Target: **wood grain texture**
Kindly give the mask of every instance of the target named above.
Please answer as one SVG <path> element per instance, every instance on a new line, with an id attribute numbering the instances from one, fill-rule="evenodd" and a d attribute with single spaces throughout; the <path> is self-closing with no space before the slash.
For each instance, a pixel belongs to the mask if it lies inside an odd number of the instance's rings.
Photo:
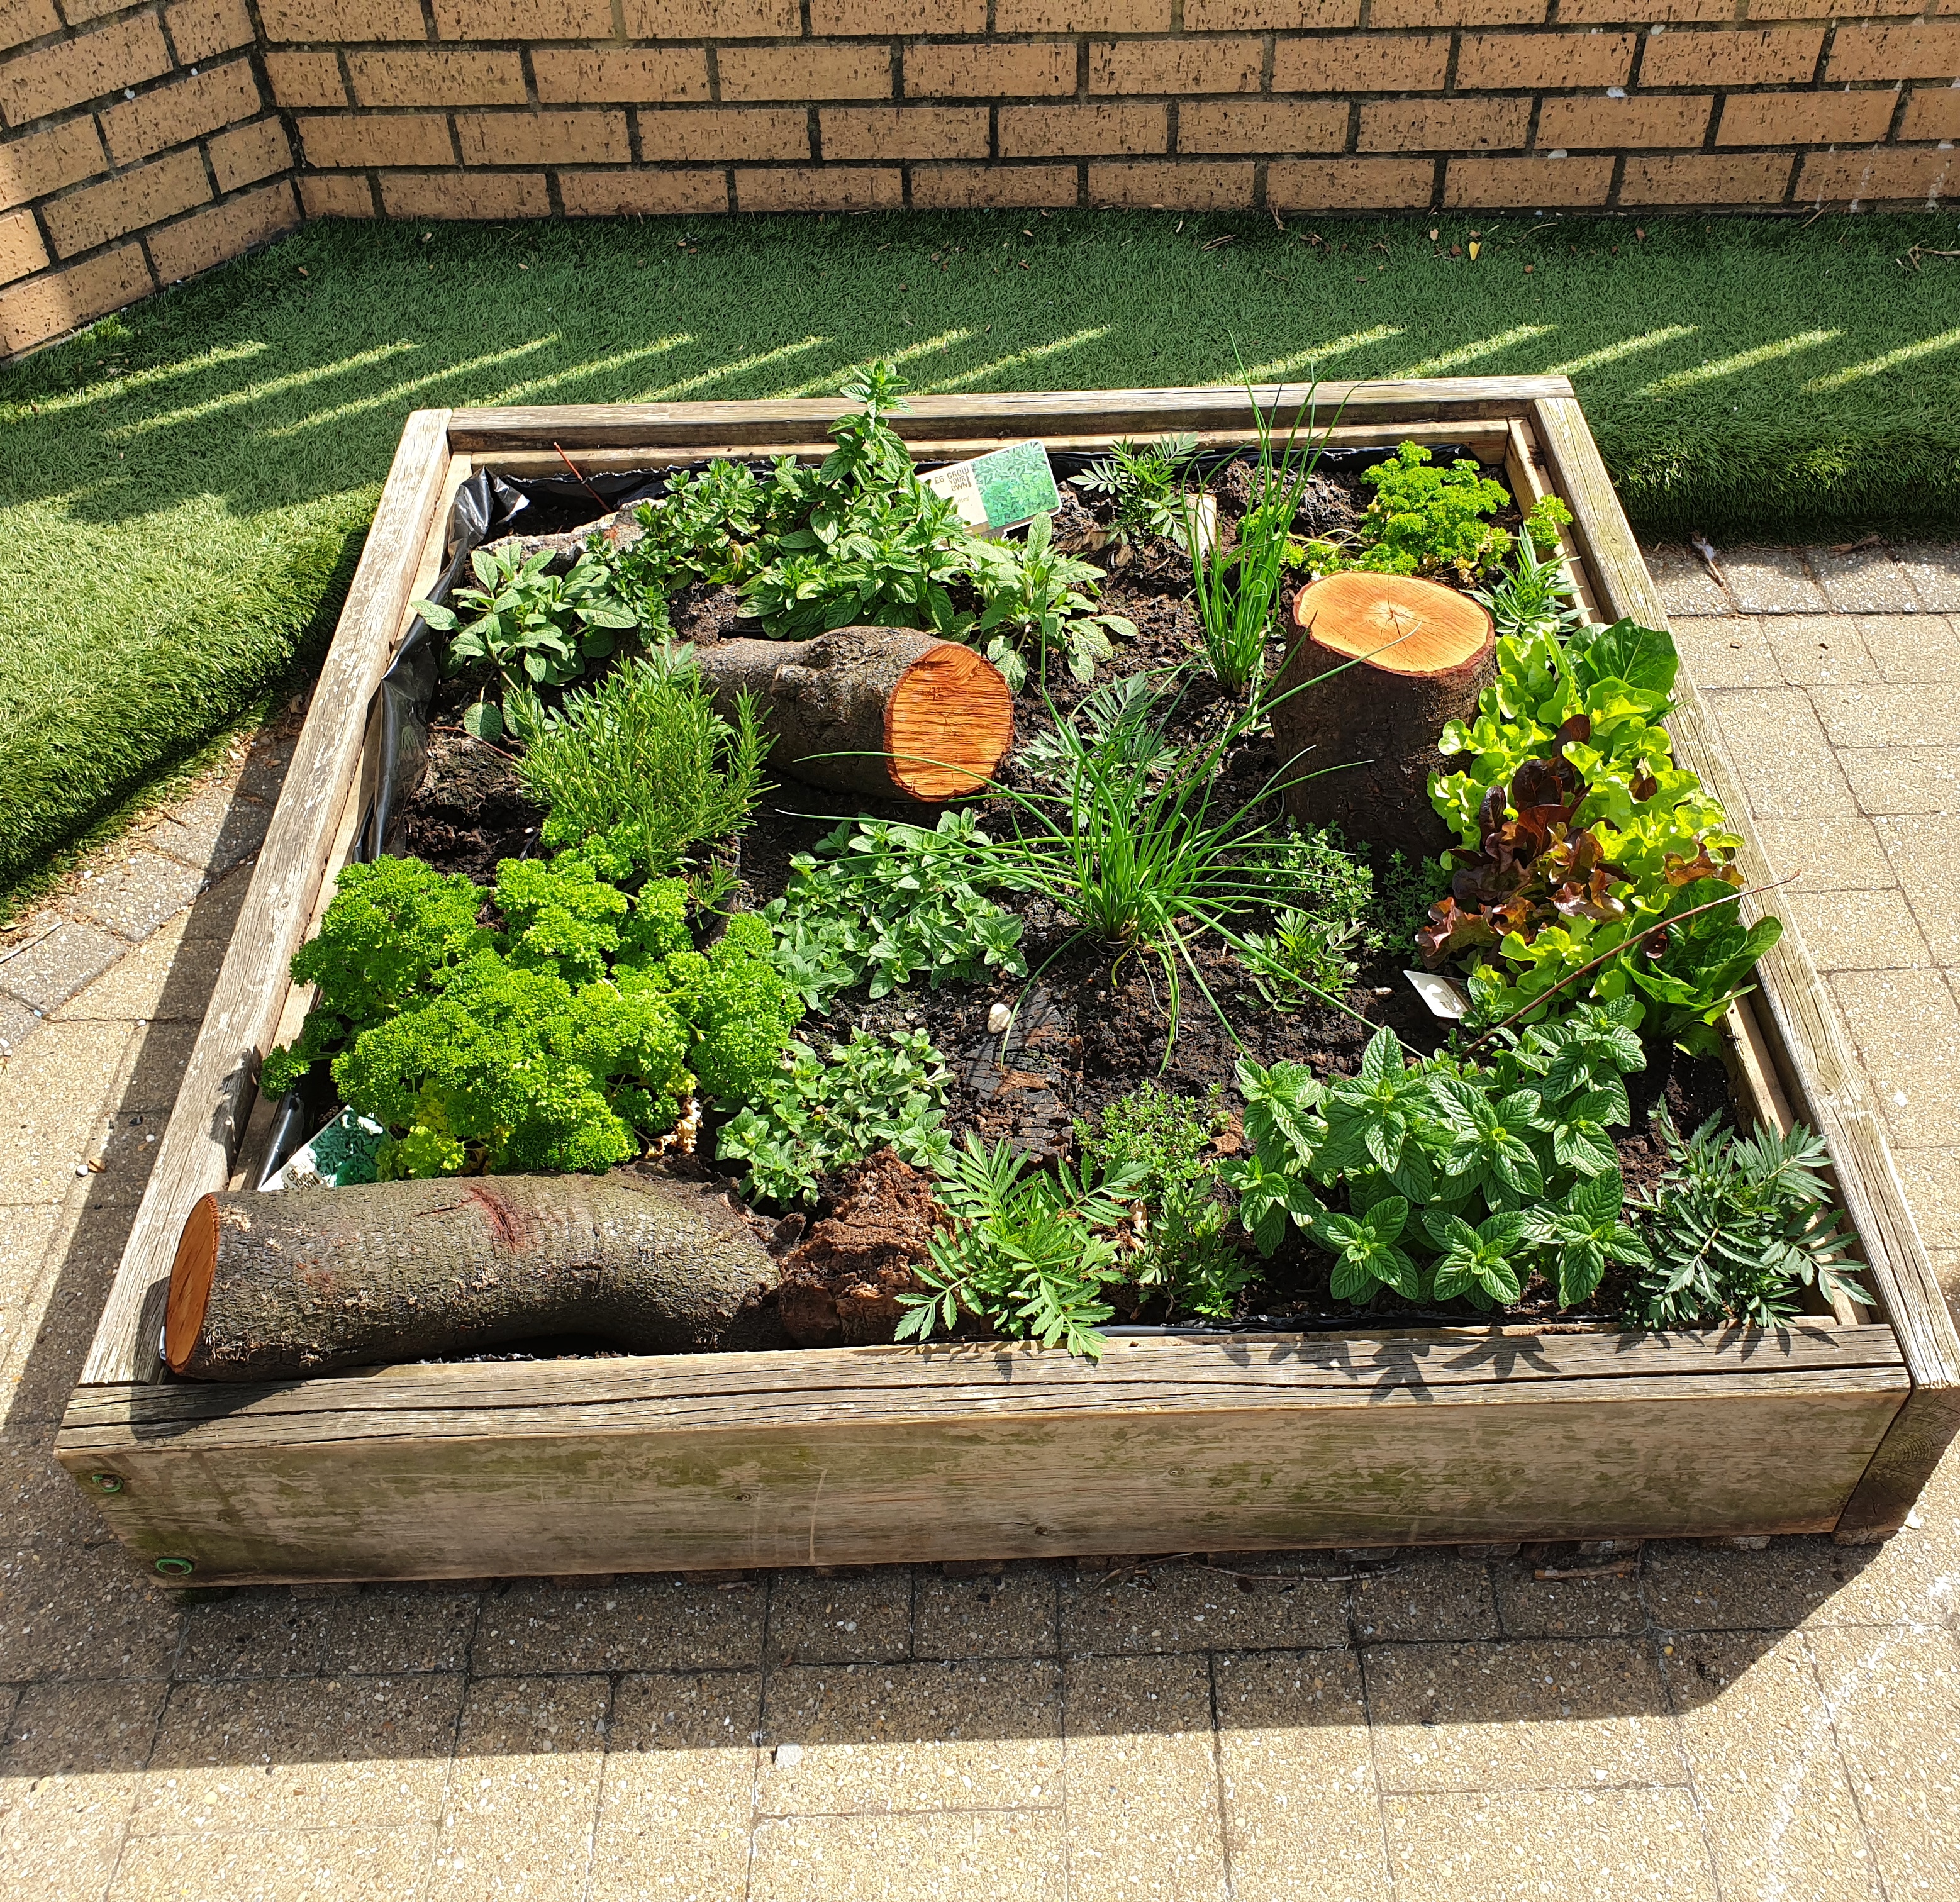
<path id="1" fill-rule="evenodd" d="M 740 447 L 781 440 L 822 444 L 828 423 L 858 406 L 835 397 L 775 401 L 458 409 L 452 415 L 451 444 L 460 450 L 512 450 L 692 445 Z M 1152 432 L 1245 430 L 1249 395 L 1243 386 L 1133 390 L 917 395 L 891 424 L 907 440 L 937 442 L 953 435 L 975 443 L 1076 434 L 1097 442 Z M 1535 399 L 1570 396 L 1567 379 L 1551 377 L 1320 383 L 1313 395 L 1312 426 L 1380 429 L 1403 421 L 1508 420 Z M 1306 383 L 1254 386 L 1249 396 L 1285 428 L 1309 395 Z"/>
<path id="2" fill-rule="evenodd" d="M 1118 1340 L 1102 1370 L 1020 1347 L 867 1349 L 529 1366 L 406 1369 L 212 1395 L 192 1388 L 107 1387 L 78 1393 L 58 1450 L 71 1471 L 118 1474 L 124 1489 L 100 1503 L 139 1555 L 191 1557 L 199 1582 L 616 1571 L 1235 1547 L 1818 1530 L 1828 1527 L 1908 1392 L 1889 1329 L 1838 1330 L 1823 1323 L 1785 1334 L 1654 1337 L 1440 1331 L 1421 1339 Z"/>
<path id="3" fill-rule="evenodd" d="M 1840 1530 L 1863 1540 L 1895 1531 L 1960 1424 L 1960 1405 L 1939 1397 L 1960 1388 L 1960 1341 L 1863 1080 L 1846 1048 L 1830 997 L 1796 930 L 1787 922 L 1783 939 L 1761 962 L 1759 1020 L 1787 1053 L 1806 1118 L 1825 1137 L 1885 1318 L 1896 1331 L 1918 1393 L 1900 1419 L 1896 1444 L 1889 1445 L 1847 1507 Z M 1534 422 L 1559 490 L 1573 507 L 1579 541 L 1604 603 L 1612 612 L 1664 627 L 1666 618 L 1576 400 L 1549 396 L 1534 402 Z M 1733 813 L 1748 810 L 1741 781 L 1693 682 L 1685 673 L 1677 685 L 1678 711 L 1669 722 L 1679 761 L 1698 773 Z M 1752 885 L 1765 882 L 1770 872 L 1753 845 L 1745 842 L 1741 863 Z M 1768 908 L 1761 899 L 1745 903 L 1752 915 Z"/>
<path id="4" fill-rule="evenodd" d="M 249 889 L 81 1378 L 84 1383 L 155 1377 L 163 1302 L 184 1215 L 200 1196 L 227 1187 L 233 1155 L 252 1108 L 259 1065 L 271 1043 L 289 988 L 288 967 L 310 921 L 336 826 L 355 784 L 368 708 L 402 621 L 412 577 L 450 461 L 447 411 L 424 411 L 409 418 Z"/>

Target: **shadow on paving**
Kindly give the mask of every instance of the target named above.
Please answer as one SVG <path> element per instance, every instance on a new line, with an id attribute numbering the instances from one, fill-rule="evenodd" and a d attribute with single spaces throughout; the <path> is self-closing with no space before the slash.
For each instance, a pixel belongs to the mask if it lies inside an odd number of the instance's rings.
<path id="1" fill-rule="evenodd" d="M 151 1586 L 49 1454 L 56 1426 L 88 1349 L 194 1035 L 216 977 L 218 956 L 178 957 L 116 1112 L 103 1174 L 91 1179 L 0 1440 L 11 1506 L 0 1682 L 26 1687 L 0 1773 L 33 1776 L 73 1767 L 196 1768 L 449 1757 L 463 1733 L 482 1754 L 537 1748 L 529 1731 L 463 1722 L 473 1701 L 503 1695 L 583 1700 L 616 1749 L 963 1741 L 974 1743 L 1238 1729 L 1392 1729 L 1410 1739 L 1523 1723 L 1636 1727 L 1706 1705 L 1797 1624 L 1884 1625 L 1921 1616 L 1936 1585 L 1917 1544 L 1862 1550 L 1790 1538 L 1754 1554 L 1657 1541 L 1631 1558 L 1589 1558 L 1559 1546 L 1489 1561 L 1438 1549 L 1376 1559 L 1330 1552 L 1190 1554 L 1156 1561 L 1014 1562 L 995 1574 L 948 1577 L 936 1566 L 776 1570 L 730 1577 L 637 1576 L 175 1592 Z M 188 937 L 221 946 L 237 924 L 252 871 L 245 863 L 196 899 Z M 100 1710 L 83 1744 L 36 1716 L 59 1685 Z M 275 793 L 284 755 L 261 749 L 245 781 L 265 798 Z"/>

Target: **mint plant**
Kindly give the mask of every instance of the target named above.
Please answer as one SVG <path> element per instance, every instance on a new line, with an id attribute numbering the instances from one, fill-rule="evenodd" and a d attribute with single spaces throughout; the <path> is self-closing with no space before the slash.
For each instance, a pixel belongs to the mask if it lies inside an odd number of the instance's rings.
<path id="1" fill-rule="evenodd" d="M 986 606 L 972 629 L 973 639 L 989 635 L 984 653 L 1016 691 L 1024 683 L 1029 670 L 1020 650 L 1032 647 L 1041 669 L 1052 652 L 1062 657 L 1071 676 L 1086 682 L 1093 678 L 1096 663 L 1113 654 L 1112 637 L 1134 639 L 1138 630 L 1125 616 L 1097 612 L 1091 595 L 1102 578 L 1095 567 L 1061 553 L 1052 546 L 1052 518 L 1045 512 L 1032 518 L 1023 544 L 979 543 L 974 550 L 975 578 L 986 592 Z"/>
<path id="2" fill-rule="evenodd" d="M 444 654 L 444 670 L 453 676 L 475 663 L 486 663 L 497 677 L 503 697 L 501 708 L 485 693 L 463 714 L 463 725 L 475 737 L 495 740 L 509 725 L 521 734 L 536 727 L 541 714 L 537 689 L 563 685 L 582 674 L 587 661 L 611 655 L 618 632 L 637 627 L 639 617 L 615 592 L 612 575 L 602 561 L 583 553 L 563 575 L 547 572 L 555 557 L 547 550 L 526 558 L 514 547 L 477 549 L 470 557 L 479 587 L 453 591 L 453 608 L 422 600 L 409 604 L 431 628 L 450 635 Z"/>
<path id="3" fill-rule="evenodd" d="M 1640 1238 L 1619 1218 L 1624 1191 L 1606 1130 L 1626 1119 L 1624 1075 L 1645 1062 L 1625 1004 L 1581 1005 L 1568 1019 L 1501 1040 L 1492 1062 L 1480 1065 L 1447 1054 L 1411 1062 L 1387 1029 L 1370 1039 L 1356 1076 L 1323 1082 L 1297 1064 L 1239 1065 L 1250 1155 L 1227 1162 L 1223 1174 L 1239 1194 L 1240 1219 L 1262 1255 L 1271 1255 L 1291 1227 L 1304 1230 L 1336 1258 L 1335 1298 L 1370 1299 L 1385 1289 L 1408 1299 L 1464 1298 L 1481 1309 L 1515 1302 L 1533 1272 L 1556 1283 L 1561 1306 L 1577 1306 L 1593 1294 L 1612 1261 L 1640 1259 Z"/>

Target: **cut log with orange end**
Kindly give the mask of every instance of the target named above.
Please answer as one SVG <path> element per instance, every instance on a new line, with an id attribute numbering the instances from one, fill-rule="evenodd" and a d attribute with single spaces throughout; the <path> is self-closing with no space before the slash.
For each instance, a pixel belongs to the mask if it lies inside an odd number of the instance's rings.
<path id="1" fill-rule="evenodd" d="M 1338 826 L 1348 844 L 1427 858 L 1444 851 L 1453 836 L 1428 800 L 1428 780 L 1445 763 L 1436 743 L 1449 720 L 1475 718 L 1478 697 L 1494 672 L 1494 628 L 1490 613 L 1466 593 L 1416 577 L 1352 571 L 1330 575 L 1302 590 L 1293 603 L 1296 633 L 1271 711 L 1274 732 L 1293 783 L 1285 794 L 1288 811 L 1302 824 Z"/>
<path id="2" fill-rule="evenodd" d="M 933 803 L 972 795 L 984 789 L 1014 743 L 1013 697 L 1001 673 L 972 648 L 908 629 L 850 626 L 801 643 L 744 638 L 698 647 L 695 658 L 724 714 L 732 714 L 737 696 L 745 692 L 755 697 L 762 725 L 772 737 L 769 769 L 816 786 L 870 797 Z"/>

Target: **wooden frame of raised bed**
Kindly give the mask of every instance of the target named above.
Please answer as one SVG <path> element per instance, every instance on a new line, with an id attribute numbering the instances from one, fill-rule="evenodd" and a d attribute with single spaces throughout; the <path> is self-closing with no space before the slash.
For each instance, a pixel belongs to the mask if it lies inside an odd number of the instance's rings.
<path id="1" fill-rule="evenodd" d="M 643 467 L 717 453 L 819 451 L 839 403 L 816 401 L 417 412 L 409 418 L 234 936 L 56 1452 L 161 1584 L 628 1571 L 1220 1549 L 1822 1532 L 1865 1542 L 1897 1529 L 1960 1422 L 1960 1343 L 1816 973 L 1793 932 L 1764 961 L 1755 1007 L 1731 1019 L 1732 1071 L 1753 1115 L 1810 1121 L 1825 1135 L 1881 1312 L 1820 1315 L 1773 1332 L 1730 1329 L 1636 1337 L 1597 1327 L 1376 1329 L 1338 1334 L 1116 1337 L 1099 1366 L 1018 1345 L 990 1344 L 396 1367 L 253 1388 L 170 1382 L 158 1359 L 163 1303 L 179 1229 L 195 1198 L 232 1182 L 254 1113 L 258 1062 L 299 1020 L 287 967 L 323 910 L 363 809 L 363 752 L 377 682 L 436 571 L 450 497 L 475 468 L 535 474 L 562 469 L 561 446 L 588 469 Z M 1573 511 L 1568 551 L 1582 593 L 1600 614 L 1661 624 L 1663 613 L 1569 383 L 1558 377 L 1322 386 L 1321 415 L 1341 409 L 1337 442 L 1458 441 L 1506 466 L 1520 501 L 1554 490 Z M 1251 438 L 1246 393 L 1211 389 L 920 397 L 896 425 L 922 453 L 956 456 L 1030 435 L 1059 449 L 1183 431 L 1218 444 Z M 1739 815 L 1746 805 L 1692 687 L 1682 683 L 1676 751 Z"/>

